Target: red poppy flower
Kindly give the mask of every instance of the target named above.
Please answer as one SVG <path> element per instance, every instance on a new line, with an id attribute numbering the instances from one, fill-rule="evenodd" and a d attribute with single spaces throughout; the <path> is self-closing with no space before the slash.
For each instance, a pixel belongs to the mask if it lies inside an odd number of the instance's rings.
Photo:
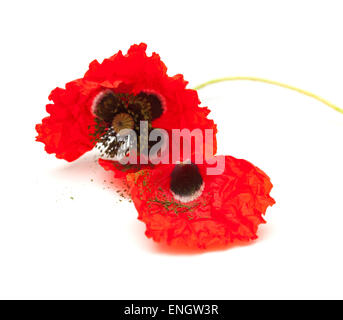
<path id="1" fill-rule="evenodd" d="M 199 100 L 196 90 L 185 89 L 187 84 L 182 75 L 168 76 L 167 69 L 158 54 L 154 53 L 150 56 L 146 56 L 146 44 L 132 45 L 125 56 L 121 51 L 100 63 L 96 60 L 91 63 L 84 77 L 67 83 L 65 89 L 57 88 L 51 92 L 49 98 L 53 103 L 47 105 L 46 109 L 50 116 L 44 118 L 41 124 L 35 125 L 38 133 L 36 140 L 45 143 L 45 150 L 49 153 L 55 153 L 57 158 L 73 161 L 95 146 L 100 144 L 105 155 L 115 156 L 121 149 L 121 144 L 115 139 L 119 130 L 127 128 L 137 130 L 140 119 L 149 121 L 149 129 L 158 128 L 169 130 L 187 128 L 191 130 L 195 128 L 214 130 L 213 146 L 216 153 L 216 125 L 206 117 L 210 111 L 206 108 L 199 107 Z M 100 162 L 108 168 L 108 163 Z"/>
<path id="2" fill-rule="evenodd" d="M 208 175 L 207 170 L 210 166 L 206 164 L 196 165 L 191 163 L 175 165 L 161 165 L 152 170 L 148 169 L 129 174 L 127 177 L 132 199 L 139 214 L 138 218 L 146 224 L 146 235 L 156 241 L 172 245 L 204 248 L 225 245 L 236 240 L 247 241 L 257 238 L 256 234 L 259 224 L 265 223 L 263 217 L 267 208 L 275 203 L 269 194 L 272 187 L 269 177 L 263 172 L 249 162 L 228 156 L 217 156 L 216 160 L 223 160 L 225 164 L 224 172 L 219 175 Z"/>

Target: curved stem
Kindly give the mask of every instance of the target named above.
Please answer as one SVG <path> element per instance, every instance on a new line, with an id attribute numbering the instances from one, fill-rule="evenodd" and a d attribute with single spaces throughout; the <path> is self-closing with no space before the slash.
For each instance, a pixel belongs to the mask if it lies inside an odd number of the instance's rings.
<path id="1" fill-rule="evenodd" d="M 300 93 L 315 99 L 323 103 L 333 109 L 343 114 L 343 110 L 332 103 L 328 101 L 317 95 L 302 89 L 276 81 L 266 79 L 254 77 L 246 77 L 239 76 L 235 77 L 227 77 L 215 79 L 206 82 L 194 87 L 194 90 L 198 90 L 215 83 L 227 81 L 244 80 L 266 83 L 289 89 Z"/>

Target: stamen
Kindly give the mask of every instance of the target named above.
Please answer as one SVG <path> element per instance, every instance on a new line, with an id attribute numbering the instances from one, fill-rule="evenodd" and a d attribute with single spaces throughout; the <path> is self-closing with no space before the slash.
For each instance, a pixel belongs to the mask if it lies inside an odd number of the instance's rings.
<path id="1" fill-rule="evenodd" d="M 110 90 L 106 90 L 98 95 L 94 100 L 93 107 L 93 112 L 96 117 L 95 120 L 96 124 L 92 135 L 97 147 L 101 152 L 101 157 L 105 156 L 113 158 L 120 157 L 128 153 L 132 147 L 137 147 L 138 152 L 148 152 L 145 147 L 147 143 L 140 144 L 141 139 L 138 138 L 136 142 L 130 139 L 122 140 L 125 137 L 119 137 L 118 134 L 122 129 L 131 129 L 135 131 L 138 137 L 142 137 L 147 139 L 150 131 L 152 130 L 151 123 L 151 104 L 146 97 L 124 93 L 115 93 Z M 145 129 L 146 132 L 140 132 L 140 121 L 148 121 L 148 125 Z"/>
<path id="2" fill-rule="evenodd" d="M 154 120 L 160 117 L 164 113 L 165 109 L 165 105 L 162 100 L 160 96 L 154 93 L 150 92 L 142 92 L 138 94 L 138 97 L 142 97 L 144 98 L 150 103 L 151 107 L 151 116 L 152 120 Z"/>
<path id="3" fill-rule="evenodd" d="M 120 97 L 116 96 L 114 92 L 110 90 L 106 90 L 106 91 L 101 92 L 94 100 L 92 108 L 94 115 L 99 118 L 105 121 L 106 122 L 111 122 L 115 114 L 125 111 L 125 106 L 124 102 Z"/>
<path id="4" fill-rule="evenodd" d="M 108 129 L 107 129 L 105 133 L 97 140 L 97 146 L 96 144 L 97 149 L 99 149 L 101 158 L 102 157 L 106 157 L 114 159 L 119 159 L 126 155 L 128 151 L 127 140 L 119 140 L 117 135 L 112 127 Z"/>
<path id="5" fill-rule="evenodd" d="M 204 188 L 204 182 L 201 175 L 197 165 L 190 163 L 192 164 L 176 164 L 171 174 L 170 188 L 173 194 L 174 198 L 182 202 L 189 202 L 194 200 L 199 197 L 202 193 Z"/>

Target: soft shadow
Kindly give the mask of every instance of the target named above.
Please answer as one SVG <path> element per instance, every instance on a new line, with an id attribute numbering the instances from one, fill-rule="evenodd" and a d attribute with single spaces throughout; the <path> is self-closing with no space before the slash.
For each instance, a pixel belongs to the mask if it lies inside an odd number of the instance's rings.
<path id="1" fill-rule="evenodd" d="M 100 173 L 104 170 L 99 170 L 99 165 L 97 164 L 97 160 L 94 156 L 90 155 L 84 155 L 84 156 L 72 162 L 67 162 L 63 161 L 59 166 L 51 170 L 52 174 L 53 174 L 59 177 L 74 177 L 72 178 L 79 177 L 88 177 L 96 173 Z"/>
<path id="2" fill-rule="evenodd" d="M 268 224 L 262 224 L 259 228 L 257 233 L 258 237 L 258 239 L 256 239 L 256 242 L 261 242 L 270 239 L 274 233 L 274 231 L 273 227 L 271 223 L 266 223 Z"/>
<path id="3" fill-rule="evenodd" d="M 79 181 L 83 182 L 87 180 L 103 187 L 106 186 L 106 188 L 112 189 L 116 191 L 125 188 L 125 180 L 123 179 L 114 178 L 114 174 L 112 172 L 104 170 L 98 163 L 98 157 L 93 154 L 87 154 L 82 157 L 71 163 L 64 162 L 58 167 L 51 170 L 51 174 L 56 176 L 56 177 L 68 180 L 69 179 L 73 179 L 73 181 Z"/>
<path id="4" fill-rule="evenodd" d="M 134 236 L 137 238 L 137 242 L 143 249 L 152 252 L 150 253 L 160 254 L 180 256 L 185 255 L 200 255 L 212 252 L 223 252 L 255 245 L 264 241 L 269 238 L 272 233 L 270 228 L 264 224 L 259 230 L 257 239 L 246 242 L 247 241 L 236 241 L 232 243 L 226 245 L 216 246 L 212 246 L 205 249 L 195 248 L 190 248 L 182 246 L 170 246 L 166 244 L 156 243 L 152 239 L 148 239 L 145 235 L 145 225 L 141 221 L 136 221 L 132 228 Z M 136 224 L 139 222 L 140 225 Z"/>
<path id="5" fill-rule="evenodd" d="M 227 245 L 213 246 L 209 247 L 205 249 L 195 248 L 189 248 L 181 246 L 170 246 L 166 244 L 162 244 L 154 243 L 152 248 L 154 252 L 158 254 L 177 255 L 199 255 L 208 253 L 213 252 L 222 252 L 232 250 L 232 249 L 245 247 L 253 245 L 258 241 L 253 239 L 253 241 L 247 242 L 240 241 L 236 241 Z"/>

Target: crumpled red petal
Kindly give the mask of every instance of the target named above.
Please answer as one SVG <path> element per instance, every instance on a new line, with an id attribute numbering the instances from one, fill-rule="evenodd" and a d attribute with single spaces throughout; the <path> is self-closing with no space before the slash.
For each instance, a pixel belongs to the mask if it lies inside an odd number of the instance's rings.
<path id="1" fill-rule="evenodd" d="M 91 131 L 89 127 L 94 125 L 94 117 L 90 111 L 90 106 L 94 97 L 99 91 L 100 86 L 95 83 L 88 82 L 82 79 L 67 83 L 65 89 L 57 88 L 52 91 L 48 99 L 54 103 L 46 105 L 46 109 L 50 116 L 44 118 L 41 124 L 36 124 L 36 130 L 38 134 L 36 141 L 44 142 L 46 153 L 55 153 L 57 158 L 64 159 L 68 161 L 73 161 L 86 152 L 92 149 L 95 144 L 91 142 L 90 135 Z"/>
<path id="2" fill-rule="evenodd" d="M 200 197 L 189 203 L 180 203 L 174 200 L 173 196 L 169 189 L 170 175 L 174 165 L 161 165 L 153 170 L 142 170 L 136 173 L 129 174 L 127 177 L 132 199 L 138 212 L 138 219 L 146 223 L 146 236 L 161 243 L 192 248 L 204 248 L 227 245 L 236 241 L 249 241 L 257 238 L 257 231 L 260 224 L 266 222 L 263 218 L 267 208 L 276 202 L 269 196 L 272 186 L 269 177 L 259 169 L 247 161 L 225 156 L 225 172 L 220 175 L 206 175 L 206 164 L 198 166 L 205 182 L 204 191 Z"/>

